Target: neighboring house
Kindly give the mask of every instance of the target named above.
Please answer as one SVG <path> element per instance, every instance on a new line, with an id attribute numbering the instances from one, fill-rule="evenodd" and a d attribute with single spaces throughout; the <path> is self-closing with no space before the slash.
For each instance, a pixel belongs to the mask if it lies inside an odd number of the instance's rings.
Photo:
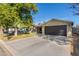
<path id="1" fill-rule="evenodd" d="M 68 21 L 56 19 L 51 19 L 53 20 L 50 20 L 47 22 L 41 25 L 37 26 L 37 33 L 39 33 L 43 35 L 55 35 L 68 36 L 66 37 L 72 36 L 72 32 L 73 22 L 72 21 Z"/>

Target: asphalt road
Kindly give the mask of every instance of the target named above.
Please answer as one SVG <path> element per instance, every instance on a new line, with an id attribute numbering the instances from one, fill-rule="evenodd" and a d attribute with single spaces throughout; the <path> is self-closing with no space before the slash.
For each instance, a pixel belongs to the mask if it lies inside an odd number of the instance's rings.
<path id="1" fill-rule="evenodd" d="M 58 45 L 56 42 L 52 41 L 46 40 L 40 37 L 33 37 L 35 38 L 30 38 L 18 40 L 12 41 L 7 42 L 6 44 L 15 50 L 16 53 L 14 54 L 17 56 L 70 56 L 70 54 L 68 50 L 66 45 Z"/>

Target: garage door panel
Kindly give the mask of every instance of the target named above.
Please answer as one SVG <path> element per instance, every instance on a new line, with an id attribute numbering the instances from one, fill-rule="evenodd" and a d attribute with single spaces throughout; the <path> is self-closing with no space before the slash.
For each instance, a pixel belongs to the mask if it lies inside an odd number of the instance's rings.
<path id="1" fill-rule="evenodd" d="M 48 35 L 59 35 L 66 36 L 67 29 L 66 31 L 67 26 L 66 25 L 63 25 L 59 26 L 46 26 L 45 29 L 45 34 Z"/>

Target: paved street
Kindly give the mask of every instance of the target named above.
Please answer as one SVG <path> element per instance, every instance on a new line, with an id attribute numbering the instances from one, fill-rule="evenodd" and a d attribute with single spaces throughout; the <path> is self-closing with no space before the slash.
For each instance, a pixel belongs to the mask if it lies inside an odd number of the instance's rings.
<path id="1" fill-rule="evenodd" d="M 29 38 L 21 40 L 11 41 L 13 42 L 9 41 L 11 42 L 7 42 L 7 46 L 8 45 L 15 50 L 16 54 L 15 52 L 15 55 L 23 56 L 21 55 L 26 56 L 69 56 L 70 54 L 66 46 L 67 45 L 59 45 L 55 42 L 43 39 L 40 37 L 36 37 L 34 38 Z"/>

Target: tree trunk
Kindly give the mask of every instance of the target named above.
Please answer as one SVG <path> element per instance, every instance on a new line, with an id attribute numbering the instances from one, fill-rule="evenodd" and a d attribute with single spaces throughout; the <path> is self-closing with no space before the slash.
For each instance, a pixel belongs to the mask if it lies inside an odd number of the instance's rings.
<path id="1" fill-rule="evenodd" d="M 15 31 L 14 36 L 17 36 L 18 32 L 17 28 L 15 28 Z"/>
<path id="2" fill-rule="evenodd" d="M 29 27 L 29 35 L 31 33 L 31 29 Z"/>
<path id="3" fill-rule="evenodd" d="M 1 25 L 0 30 L 0 35 L 3 35 L 3 27 Z"/>
<path id="4" fill-rule="evenodd" d="M 4 27 L 0 26 L 0 39 L 3 39 L 3 28 Z"/>

